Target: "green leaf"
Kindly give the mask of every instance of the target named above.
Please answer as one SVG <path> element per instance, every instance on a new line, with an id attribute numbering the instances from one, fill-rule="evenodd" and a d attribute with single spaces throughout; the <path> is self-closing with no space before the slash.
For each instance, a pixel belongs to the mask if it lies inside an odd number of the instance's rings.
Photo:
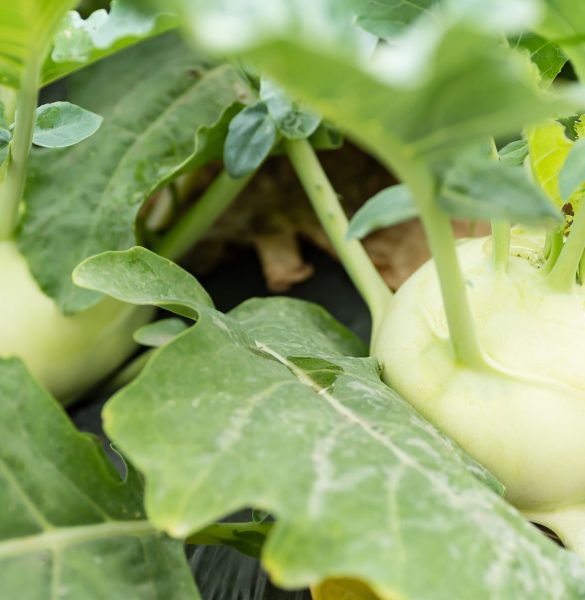
<path id="1" fill-rule="evenodd" d="M 350 5 L 355 12 L 357 24 L 365 30 L 382 38 L 392 37 L 401 31 L 437 3 L 437 0 L 350 0 Z"/>
<path id="2" fill-rule="evenodd" d="M 546 83 L 552 82 L 560 72 L 567 60 L 567 58 L 562 51 L 556 44 L 552 43 L 537 35 L 529 32 L 524 32 L 513 44 L 519 48 L 523 48 L 528 51 L 531 59 L 537 66 L 542 77 Z"/>
<path id="3" fill-rule="evenodd" d="M 157 35 L 177 25 L 179 20 L 167 11 L 161 11 L 157 13 L 145 12 L 134 2 L 126 0 L 113 0 L 109 14 L 104 8 L 94 12 L 85 20 L 75 10 L 67 13 L 54 37 L 52 50 L 43 67 L 42 80 L 44 84 L 54 81 L 137 42 Z"/>
<path id="4" fill-rule="evenodd" d="M 524 224 L 557 225 L 562 222 L 560 214 L 541 190 L 531 182 L 523 168 L 509 166 L 488 157 L 475 156 L 461 158 L 447 174 L 439 195 L 439 203 L 442 209 L 451 216 L 459 218 L 484 219 L 503 219 Z"/>
<path id="5" fill-rule="evenodd" d="M 2 32 L 0 36 L 0 85 L 19 88 L 25 66 L 32 60 L 38 61 L 43 60 L 48 50 L 52 37 L 65 14 L 77 4 L 77 0 L 29 0 L 15 2 L 5 1 L 0 4 L 0 22 L 2 26 Z"/>
<path id="6" fill-rule="evenodd" d="M 157 532 L 145 518 L 141 504 L 141 489 L 138 480 L 132 473 L 122 482 L 96 439 L 76 430 L 59 404 L 31 378 L 19 360 L 3 358 L 0 362 L 0 434 L 3 440 L 0 450 L 0 498 L 3 508 L 0 518 L 0 582 L 3 597 L 12 599 L 43 600 L 64 597 L 88 600 L 111 598 L 193 600 L 198 598 L 183 552 L 183 544 L 169 539 Z"/>
<path id="7" fill-rule="evenodd" d="M 86 257 L 103 251 L 125 249 L 136 244 L 134 226 L 137 214 L 143 202 L 159 189 L 185 170 L 199 166 L 220 157 L 229 121 L 239 108 L 239 101 L 246 98 L 247 90 L 235 70 L 228 65 L 216 63 L 189 49 L 171 33 L 129 49 L 76 75 L 70 83 L 72 101 L 103 116 L 104 123 L 99 132 L 81 145 L 65 150 L 40 150 L 31 156 L 26 195 L 26 209 L 18 242 L 43 290 L 56 300 L 62 311 L 69 313 L 84 309 L 98 301 L 99 295 L 74 287 L 70 272 Z"/>
<path id="8" fill-rule="evenodd" d="M 508 144 L 498 151 L 498 155 L 501 163 L 508 166 L 521 166 L 529 153 L 528 140 L 517 140 Z"/>
<path id="9" fill-rule="evenodd" d="M 564 201 L 570 201 L 570 199 L 576 192 L 582 192 L 582 187 L 585 182 L 585 139 L 580 139 L 573 144 L 565 160 L 559 173 L 559 191 L 561 196 Z"/>
<path id="10" fill-rule="evenodd" d="M 12 136 L 10 131 L 4 128 L 0 128 L 0 166 L 5 162 L 9 155 L 10 149 L 10 145 L 12 140 Z"/>
<path id="11" fill-rule="evenodd" d="M 276 124 L 280 132 L 288 139 L 304 139 L 311 136 L 315 132 L 321 121 L 321 118 L 313 113 L 305 107 L 301 103 L 295 102 L 277 85 L 268 79 L 262 77 L 260 89 L 260 96 L 267 108 L 270 115 Z"/>
<path id="12" fill-rule="evenodd" d="M 35 124 L 33 132 L 33 143 L 38 146 L 49 148 L 61 148 L 75 145 L 96 133 L 104 119 L 100 116 L 68 102 L 56 102 L 43 105 L 37 108 Z"/>
<path id="13" fill-rule="evenodd" d="M 186 323 L 180 319 L 174 318 L 168 318 L 159 320 L 153 323 L 148 324 L 138 329 L 134 334 L 134 340 L 139 344 L 149 347 L 158 347 L 162 346 L 181 333 L 183 333 L 188 327 Z"/>
<path id="14" fill-rule="evenodd" d="M 539 24 L 535 29 L 536 33 L 556 44 L 560 47 L 572 63 L 579 77 L 582 81 L 585 76 L 585 4 L 578 0 L 544 0 L 545 13 Z"/>
<path id="15" fill-rule="evenodd" d="M 178 537 L 197 531 L 224 515 L 248 506 L 271 512 L 277 520 L 263 549 L 262 559 L 275 584 L 295 589 L 333 577 L 354 577 L 367 582 L 380 598 L 422 598 L 440 600 L 453 598 L 453 581 L 473 600 L 541 600 L 546 597 L 568 600 L 579 598 L 584 570 L 579 558 L 556 547 L 469 471 L 490 482 L 494 480 L 380 381 L 377 363 L 370 358 L 355 357 L 363 346 L 319 307 L 292 299 L 250 300 L 227 316 L 202 306 L 197 324 L 156 353 L 140 377 L 107 404 L 104 414 L 106 431 L 146 475 L 147 511 L 153 523 Z M 102 265 L 113 280 L 128 278 L 128 266 Z"/>
<path id="16" fill-rule="evenodd" d="M 394 185 L 379 192 L 365 203 L 352 218 L 346 235 L 347 239 L 362 239 L 370 233 L 379 229 L 392 226 L 418 217 L 418 211 L 414 203 L 408 187 L 404 185 Z"/>
<path id="17" fill-rule="evenodd" d="M 380 47 L 372 59 L 365 62 L 361 51 L 363 40 L 358 29 L 352 26 L 352 13 L 334 0 L 317 2 L 314 14 L 304 10 L 302 0 L 248 0 L 244 9 L 236 0 L 221 3 L 203 1 L 186 3 L 192 16 L 191 25 L 199 42 L 215 50 L 227 52 L 248 60 L 264 73 L 278 81 L 295 97 L 303 99 L 399 172 L 418 157 L 427 161 L 440 163 L 455 155 L 463 148 L 487 137 L 512 133 L 520 127 L 561 111 L 572 111 L 575 104 L 537 89 L 532 70 L 524 56 L 504 47 L 492 33 L 484 33 L 464 21 L 452 24 L 439 18 L 424 18 L 411 27 L 408 35 Z M 268 19 L 267 14 L 278 15 L 278 19 Z"/>
<path id="18" fill-rule="evenodd" d="M 275 122 L 269 114 L 266 104 L 261 101 L 242 110 L 230 123 L 224 150 L 224 166 L 232 178 L 240 178 L 248 175 L 255 171 L 264 161 L 270 153 L 277 139 L 277 130 Z"/>
<path id="19" fill-rule="evenodd" d="M 108 252 L 88 258 L 75 269 L 72 280 L 79 286 L 96 290 L 131 304 L 152 305 L 170 310 L 182 316 L 196 320 L 202 307 L 213 307 L 212 300 L 198 281 L 174 263 L 144 248 L 138 247 L 126 251 Z M 109 276 L 109 271 L 117 274 L 114 278 Z"/>

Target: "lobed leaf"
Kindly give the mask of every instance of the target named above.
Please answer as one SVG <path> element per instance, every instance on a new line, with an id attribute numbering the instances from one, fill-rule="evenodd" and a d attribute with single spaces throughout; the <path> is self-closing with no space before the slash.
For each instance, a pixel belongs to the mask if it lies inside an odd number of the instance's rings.
<path id="1" fill-rule="evenodd" d="M 134 599 L 196 600 L 198 596 L 183 554 L 183 544 L 169 539 L 155 530 L 144 517 L 141 501 L 141 489 L 138 479 L 131 471 L 126 481 L 122 481 L 105 455 L 98 441 L 76 430 L 58 403 L 35 382 L 18 359 L 1 359 L 0 364 L 0 434 L 3 441 L 0 451 L 0 499 L 3 509 L 0 515 L 0 587 L 4 598 L 35 600 L 48 600 L 56 598 L 81 598 L 85 600 Z"/>
<path id="2" fill-rule="evenodd" d="M 490 599 L 567 600 L 583 597 L 583 568 L 578 558 L 556 547 L 483 483 L 494 485 L 494 479 L 422 418 L 380 380 L 377 362 L 363 356 L 363 345 L 317 306 L 290 299 L 249 300 L 226 316 L 200 305 L 197 325 L 157 351 L 140 377 L 109 401 L 104 413 L 106 431 L 145 473 L 147 511 L 152 522 L 175 536 L 185 536 L 236 510 L 251 506 L 271 513 L 277 520 L 263 549 L 262 560 L 275 583 L 290 589 L 314 584 L 328 578 L 350 577 L 365 581 L 382 599 L 413 598 L 452 600 L 455 588 L 474 600 Z M 128 265 L 103 265 L 112 280 L 126 279 Z"/>
<path id="3" fill-rule="evenodd" d="M 156 36 L 178 25 L 178 18 L 164 9 L 156 13 L 144 11 L 139 4 L 130 0 L 112 0 L 110 11 L 99 9 L 84 20 L 76 11 L 70 11 L 64 18 L 54 36 L 51 51 L 43 66 L 42 75 L 42 84 L 47 84 L 70 74 L 87 65 L 102 59 L 140 41 Z"/>
<path id="4" fill-rule="evenodd" d="M 143 202 L 157 190 L 188 168 L 204 164 L 221 154 L 228 123 L 239 108 L 239 101 L 246 97 L 247 90 L 232 66 L 211 61 L 186 47 L 172 33 L 127 50 L 77 75 L 71 83 L 71 100 L 103 116 L 105 121 L 99 132 L 81 145 L 66 150 L 40 150 L 31 157 L 26 193 L 26 209 L 18 241 L 41 288 L 56 301 L 63 312 L 70 313 L 89 307 L 99 300 L 99 295 L 74 287 L 70 274 L 76 265 L 89 256 L 103 251 L 125 249 L 136 244 L 134 222 Z"/>
<path id="5" fill-rule="evenodd" d="M 536 33 L 558 45 L 573 64 L 581 81 L 585 76 L 585 4 L 578 0 L 544 0 L 545 14 L 535 29 Z"/>

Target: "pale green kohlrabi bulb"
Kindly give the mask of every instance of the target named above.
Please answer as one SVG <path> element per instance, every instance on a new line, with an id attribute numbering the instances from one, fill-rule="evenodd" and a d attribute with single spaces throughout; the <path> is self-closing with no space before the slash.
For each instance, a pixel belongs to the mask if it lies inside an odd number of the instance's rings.
<path id="1" fill-rule="evenodd" d="M 0 246 L 0 357 L 16 356 L 21 358 L 33 375 L 64 403 L 68 403 L 97 383 L 126 359 L 135 348 L 132 333 L 151 318 L 151 310 L 132 306 L 110 299 L 104 299 L 95 306 L 72 316 L 64 316 L 53 301 L 42 292 L 31 275 L 26 262 L 13 241 L 1 241 Z"/>
<path id="2" fill-rule="evenodd" d="M 585 556 L 585 518 L 585 287 L 576 285 L 570 294 L 551 291 L 540 271 L 542 260 L 538 248 L 543 246 L 523 234 L 513 238 L 512 253 L 506 273 L 496 271 L 493 265 L 490 238 L 467 241 L 458 245 L 458 254 L 480 343 L 495 368 L 482 371 L 473 370 L 457 362 L 452 353 L 436 271 L 432 261 L 425 264 L 399 289 L 383 322 L 374 337 L 372 351 L 382 365 L 384 379 L 436 426 L 451 436 L 473 457 L 488 468 L 504 483 L 508 500 L 534 520 L 550 527 L 574 548 Z"/>

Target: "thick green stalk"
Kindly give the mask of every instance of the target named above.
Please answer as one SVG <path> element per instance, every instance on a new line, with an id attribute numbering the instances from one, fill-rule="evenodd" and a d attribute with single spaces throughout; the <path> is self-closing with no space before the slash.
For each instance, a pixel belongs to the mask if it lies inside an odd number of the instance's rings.
<path id="1" fill-rule="evenodd" d="M 561 231 L 557 231 L 551 234 L 547 234 L 544 251 L 544 255 L 546 258 L 546 262 L 541 271 L 545 275 L 551 272 L 559 257 L 564 243 L 563 233 Z"/>
<path id="2" fill-rule="evenodd" d="M 221 523 L 213 524 L 198 532 L 190 536 L 186 540 L 186 544 L 214 545 L 229 544 L 243 544 L 246 540 L 245 535 L 255 534 L 265 538 L 270 532 L 275 523 L 266 521 L 259 523 L 255 522 L 245 523 Z"/>
<path id="3" fill-rule="evenodd" d="M 576 215 L 571 226 L 568 238 L 561 250 L 556 263 L 548 275 L 548 282 L 555 290 L 566 292 L 570 291 L 575 284 L 581 258 L 585 249 L 585 210 L 579 210 Z"/>
<path id="4" fill-rule="evenodd" d="M 224 169 L 207 188 L 205 192 L 191 208 L 154 248 L 157 253 L 172 260 L 176 260 L 185 254 L 202 236 L 234 201 L 251 179 L 252 175 L 236 179 L 231 178 Z"/>
<path id="5" fill-rule="evenodd" d="M 465 282 L 457 257 L 455 240 L 450 222 L 446 214 L 441 211 L 436 200 L 436 183 L 430 171 L 422 168 L 412 172 L 404 181 L 408 184 L 419 209 L 421 219 L 438 274 L 453 352 L 459 362 L 472 368 L 484 369 L 488 367 L 488 361 L 480 346 L 467 297 Z"/>
<path id="6" fill-rule="evenodd" d="M 23 195 L 26 181 L 28 158 L 31 150 L 40 81 L 40 61 L 32 59 L 26 65 L 23 75 L 16 110 L 16 117 L 8 169 L 0 191 L 0 240 L 11 239 L 18 222 L 19 208 Z"/>
<path id="7" fill-rule="evenodd" d="M 392 293 L 374 266 L 361 243 L 356 240 L 347 241 L 346 236 L 348 225 L 348 220 L 340 204 L 339 199 L 308 140 L 285 140 L 286 151 L 322 225 L 349 276 L 369 308 L 375 328 L 384 315 Z"/>
<path id="8" fill-rule="evenodd" d="M 505 272 L 508 264 L 510 250 L 511 232 L 511 223 L 506 220 L 494 220 L 491 222 L 492 234 L 492 242 L 494 265 L 497 272 Z"/>

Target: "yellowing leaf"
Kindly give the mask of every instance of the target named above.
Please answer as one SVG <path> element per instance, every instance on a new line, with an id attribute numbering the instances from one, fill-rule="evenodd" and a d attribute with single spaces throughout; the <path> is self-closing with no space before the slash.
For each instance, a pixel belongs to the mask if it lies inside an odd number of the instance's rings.
<path id="1" fill-rule="evenodd" d="M 565 204 L 559 190 L 559 174 L 572 147 L 574 142 L 567 137 L 563 125 L 555 121 L 551 121 L 531 128 L 528 133 L 529 152 L 531 165 L 534 176 L 541 187 L 558 208 L 562 208 Z M 581 191 L 572 195 L 569 201 L 575 212 L 578 208 L 582 195 Z"/>

